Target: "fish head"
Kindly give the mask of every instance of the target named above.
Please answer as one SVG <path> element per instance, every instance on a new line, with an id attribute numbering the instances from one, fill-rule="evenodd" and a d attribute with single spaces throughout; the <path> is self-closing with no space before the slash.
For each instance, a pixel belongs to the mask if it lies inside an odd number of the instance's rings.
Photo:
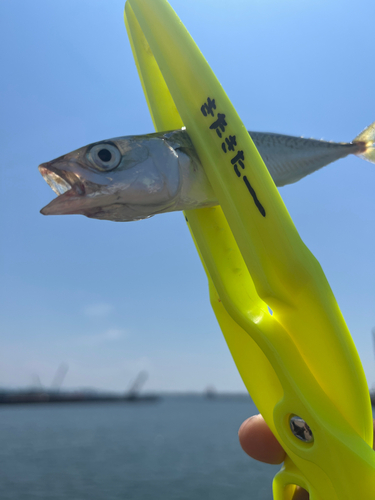
<path id="1" fill-rule="evenodd" d="M 180 176 L 178 164 L 178 157 L 171 145 L 159 135 L 151 134 L 147 136 L 129 136 L 93 143 L 39 166 L 39 170 L 43 177 L 58 196 L 40 211 L 45 215 L 81 214 L 91 218 L 119 221 L 127 221 L 143 219 L 164 211 L 173 210 L 173 204 L 180 188 Z"/>

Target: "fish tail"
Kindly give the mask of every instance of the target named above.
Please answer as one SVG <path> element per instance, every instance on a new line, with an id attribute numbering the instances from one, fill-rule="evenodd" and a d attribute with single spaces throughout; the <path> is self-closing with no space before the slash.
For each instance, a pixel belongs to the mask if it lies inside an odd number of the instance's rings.
<path id="1" fill-rule="evenodd" d="M 374 122 L 363 130 L 352 142 L 362 146 L 357 154 L 357 155 L 366 160 L 370 162 L 375 163 L 375 122 Z"/>

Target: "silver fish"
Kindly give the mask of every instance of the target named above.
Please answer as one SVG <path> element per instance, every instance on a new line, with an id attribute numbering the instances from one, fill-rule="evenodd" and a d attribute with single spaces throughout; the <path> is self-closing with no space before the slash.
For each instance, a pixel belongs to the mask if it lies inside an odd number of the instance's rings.
<path id="1" fill-rule="evenodd" d="M 144 219 L 162 213 L 218 205 L 217 200 L 186 130 L 182 129 L 170 132 L 136 136 L 121 137 L 90 144 L 49 162 L 39 165 L 39 172 L 58 196 L 40 211 L 43 215 L 80 214 L 92 218 L 116 221 L 131 221 Z M 337 143 L 271 133 L 249 132 L 276 185 L 282 186 L 296 182 L 311 173 L 352 153 L 375 164 L 375 121 L 350 143 Z"/>

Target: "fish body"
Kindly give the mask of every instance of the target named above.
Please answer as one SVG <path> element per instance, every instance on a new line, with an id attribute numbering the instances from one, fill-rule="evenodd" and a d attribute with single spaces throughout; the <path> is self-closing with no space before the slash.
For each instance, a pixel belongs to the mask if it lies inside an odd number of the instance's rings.
<path id="1" fill-rule="evenodd" d="M 116 221 L 132 221 L 148 218 L 154 215 L 167 212 L 193 209 L 217 205 L 217 200 L 189 136 L 185 129 L 162 133 L 121 137 L 90 144 L 49 162 L 40 165 L 39 170 L 46 181 L 59 196 L 40 211 L 45 215 L 80 214 L 92 218 Z M 350 143 L 338 143 L 271 133 L 249 132 L 276 185 L 282 186 L 296 182 L 311 173 L 341 158 L 353 154 L 375 163 L 375 121 Z"/>

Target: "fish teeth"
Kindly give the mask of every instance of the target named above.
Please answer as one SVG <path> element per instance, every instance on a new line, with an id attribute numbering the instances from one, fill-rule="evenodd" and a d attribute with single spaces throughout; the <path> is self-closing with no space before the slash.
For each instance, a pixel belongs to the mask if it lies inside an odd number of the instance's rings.
<path id="1" fill-rule="evenodd" d="M 54 192 L 59 196 L 71 190 L 73 192 L 70 194 L 81 195 L 85 195 L 85 188 L 83 184 L 75 173 L 67 172 L 57 173 L 44 165 L 46 164 L 41 164 L 38 168 L 41 174 L 45 180 Z"/>
<path id="2" fill-rule="evenodd" d="M 41 165 L 38 167 L 41 174 L 45 180 L 51 188 L 58 196 L 62 194 L 71 189 L 71 185 L 60 176 L 43 165 Z"/>

